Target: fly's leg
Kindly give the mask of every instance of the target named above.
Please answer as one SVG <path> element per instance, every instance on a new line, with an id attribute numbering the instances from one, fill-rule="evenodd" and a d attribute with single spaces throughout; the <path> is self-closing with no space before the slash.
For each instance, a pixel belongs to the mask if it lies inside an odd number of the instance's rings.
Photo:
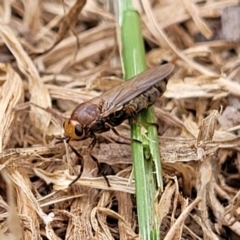
<path id="1" fill-rule="evenodd" d="M 67 141 L 68 144 L 71 149 L 76 155 L 79 159 L 80 160 L 80 164 L 81 166 L 80 171 L 76 178 L 69 184 L 69 187 L 73 185 L 77 180 L 78 182 L 78 180 L 81 176 L 83 172 L 84 166 L 84 162 L 83 158 L 75 148 Z"/>
<path id="2" fill-rule="evenodd" d="M 134 141 L 137 142 L 142 143 L 142 142 L 136 139 L 129 138 L 124 136 L 121 136 L 118 132 L 114 127 L 107 123 L 105 123 L 105 125 L 106 127 L 111 129 L 114 133 L 116 136 L 117 134 L 117 136 L 130 141 Z"/>
<path id="3" fill-rule="evenodd" d="M 110 125 L 111 124 L 105 123 L 105 125 L 106 127 L 111 129 L 114 133 L 116 136 L 117 134 L 117 136 L 130 141 L 133 140 L 133 139 L 123 136 L 120 135 L 115 128 Z"/>
<path id="4" fill-rule="evenodd" d="M 112 187 L 111 186 L 108 179 L 103 170 L 97 158 L 92 155 L 91 152 L 94 147 L 96 144 L 97 140 L 95 134 L 94 137 L 92 141 L 88 147 L 88 150 L 91 157 L 94 162 L 96 162 L 97 166 L 105 180 L 108 186 L 108 187 Z"/>

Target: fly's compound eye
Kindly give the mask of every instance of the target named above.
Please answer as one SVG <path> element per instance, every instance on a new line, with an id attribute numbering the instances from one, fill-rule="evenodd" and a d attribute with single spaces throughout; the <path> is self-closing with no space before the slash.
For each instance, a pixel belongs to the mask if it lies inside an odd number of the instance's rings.
<path id="1" fill-rule="evenodd" d="M 75 134 L 79 137 L 81 137 L 83 134 L 83 129 L 81 125 L 79 124 L 76 125 L 74 131 L 75 129 Z"/>

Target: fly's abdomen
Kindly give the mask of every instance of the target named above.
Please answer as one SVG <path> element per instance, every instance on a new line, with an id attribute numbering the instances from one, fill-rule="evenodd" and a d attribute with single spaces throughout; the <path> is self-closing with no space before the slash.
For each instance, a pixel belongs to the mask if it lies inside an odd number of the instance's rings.
<path id="1" fill-rule="evenodd" d="M 143 93 L 133 99 L 128 103 L 124 106 L 126 112 L 128 112 L 133 116 L 140 112 L 141 111 L 149 107 L 154 104 L 159 97 L 165 92 L 166 88 L 167 81 L 165 79 L 157 84 L 156 84 L 152 87 Z"/>
<path id="2" fill-rule="evenodd" d="M 111 114 L 109 116 L 106 120 L 111 126 L 116 126 L 120 125 L 123 121 L 131 117 L 135 117 L 139 112 L 145 109 L 154 104 L 159 97 L 164 93 L 166 89 L 167 79 L 164 79 L 158 83 L 153 86 L 149 89 L 131 100 L 127 103 L 124 104 L 122 109 Z"/>

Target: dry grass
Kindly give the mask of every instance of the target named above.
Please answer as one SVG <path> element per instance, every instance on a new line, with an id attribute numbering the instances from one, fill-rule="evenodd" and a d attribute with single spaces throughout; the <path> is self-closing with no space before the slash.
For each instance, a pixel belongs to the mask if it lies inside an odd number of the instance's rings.
<path id="1" fill-rule="evenodd" d="M 56 144 L 56 136 L 63 136 L 62 123 L 64 118 L 68 116 L 76 105 L 93 97 L 121 82 L 121 66 L 116 39 L 116 29 L 115 16 L 111 11 L 112 7 L 93 0 L 89 0 L 81 12 L 84 1 L 22 1 L 10 1 L 6 0 L 1 2 L 0 43 L 0 57 L 1 87 L 0 110 L 1 170 L 2 179 L 0 188 L 1 224 L 0 239 L 53 239 L 139 239 L 133 185 L 130 180 L 131 169 L 131 152 L 130 143 L 108 131 L 99 137 L 99 143 L 93 152 L 100 162 L 109 164 L 109 178 L 112 188 L 108 188 L 86 151 L 89 140 L 73 144 L 81 153 L 85 160 L 84 174 L 71 188 L 67 187 L 79 170 L 77 158 L 63 143 Z M 142 5 L 136 2 L 143 21 L 142 27 L 147 49 L 147 65 L 152 67 L 167 61 L 174 63 L 176 68 L 164 96 L 155 105 L 155 111 L 158 119 L 161 150 L 165 177 L 165 189 L 155 207 L 160 216 L 162 235 L 168 239 L 240 239 L 239 204 L 240 140 L 239 133 L 240 125 L 239 44 L 228 40 L 232 38 L 221 31 L 221 15 L 226 7 L 237 5 L 237 0 L 225 0 L 213 1 L 169 0 L 155 1 L 141 0 Z M 118 132 L 125 136 L 129 136 L 129 127 L 127 122 L 118 127 Z M 223 22 L 224 29 L 231 28 L 231 23 Z"/>

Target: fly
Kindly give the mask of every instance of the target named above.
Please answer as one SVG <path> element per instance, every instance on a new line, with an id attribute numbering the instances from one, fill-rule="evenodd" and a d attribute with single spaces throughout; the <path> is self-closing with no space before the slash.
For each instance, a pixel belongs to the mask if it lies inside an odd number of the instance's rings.
<path id="1" fill-rule="evenodd" d="M 174 67 L 171 63 L 153 68 L 145 71 L 125 82 L 86 102 L 79 104 L 73 111 L 70 118 L 65 120 L 63 125 L 66 142 L 83 140 L 89 138 L 93 139 L 88 148 L 91 158 L 96 162 L 98 167 L 106 181 L 109 187 L 111 187 L 109 181 L 103 172 L 98 161 L 91 153 L 92 150 L 97 143 L 96 133 L 102 133 L 111 130 L 118 135 L 118 134 L 114 127 L 118 126 L 125 120 L 135 116 L 143 110 L 154 104 L 159 97 L 165 92 L 168 79 L 174 68 Z M 83 166 L 84 162 L 80 154 L 70 145 L 71 148 L 80 159 L 81 163 L 81 169 L 77 177 L 70 185 L 71 185 L 79 179 L 83 171 Z"/>

